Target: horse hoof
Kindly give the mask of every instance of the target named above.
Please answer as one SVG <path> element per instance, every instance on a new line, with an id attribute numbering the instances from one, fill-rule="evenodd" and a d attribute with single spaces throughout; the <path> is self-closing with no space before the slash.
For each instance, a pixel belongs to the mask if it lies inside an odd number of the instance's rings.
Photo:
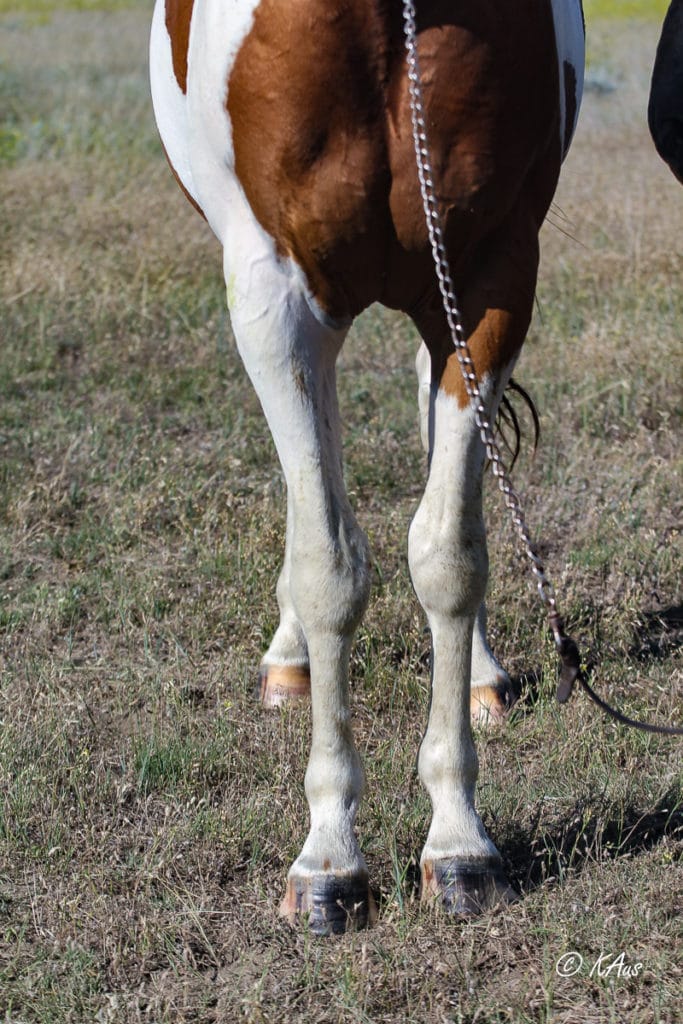
<path id="1" fill-rule="evenodd" d="M 500 723 L 506 719 L 514 702 L 514 696 L 509 678 L 501 675 L 494 684 L 490 685 L 473 686 L 471 690 L 470 709 L 472 724 L 485 728 Z"/>
<path id="2" fill-rule="evenodd" d="M 310 698 L 310 673 L 308 665 L 280 665 L 262 664 L 259 671 L 259 681 L 256 695 L 265 708 L 276 708 L 288 703 L 295 703 L 304 701 Z"/>
<path id="3" fill-rule="evenodd" d="M 304 919 L 309 930 L 316 936 L 326 936 L 369 927 L 375 923 L 377 912 L 366 874 L 347 876 L 321 873 L 312 876 L 288 878 L 286 892 L 280 907 L 280 914 L 293 925 Z"/>
<path id="4" fill-rule="evenodd" d="M 454 859 L 425 861 L 422 866 L 422 899 L 434 899 L 439 901 L 448 914 L 459 917 L 472 917 L 491 909 L 500 904 L 509 904 L 519 898 L 510 886 L 500 864 L 496 861 L 475 859 L 453 858 Z"/>

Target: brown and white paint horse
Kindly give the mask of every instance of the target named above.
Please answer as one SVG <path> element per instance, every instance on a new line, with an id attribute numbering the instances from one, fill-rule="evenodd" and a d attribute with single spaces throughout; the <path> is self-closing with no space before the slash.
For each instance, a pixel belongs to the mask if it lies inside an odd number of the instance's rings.
<path id="1" fill-rule="evenodd" d="M 310 809 L 310 831 L 289 875 L 281 912 L 292 919 L 304 913 L 316 933 L 368 922 L 373 913 L 366 864 L 353 829 L 364 780 L 350 725 L 348 670 L 352 638 L 367 604 L 370 582 L 368 546 L 344 490 L 334 364 L 353 318 L 374 301 L 407 312 L 424 340 L 417 357 L 422 435 L 430 457 L 427 486 L 408 535 L 410 574 L 431 628 L 433 651 L 431 706 L 417 765 L 434 810 L 421 861 L 423 890 L 455 913 L 471 913 L 510 895 L 499 856 L 474 807 L 478 766 L 470 722 L 470 706 L 496 716 L 504 705 L 505 676 L 486 643 L 483 603 L 488 573 L 481 495 L 484 454 L 445 321 L 428 242 L 413 147 L 400 1 L 388 0 L 156 0 L 151 39 L 151 83 L 156 118 L 166 153 L 184 191 L 203 214 L 223 246 L 228 303 L 237 346 L 267 417 L 286 479 L 288 504 L 284 564 L 277 587 L 281 623 L 261 665 L 266 699 L 312 684 L 312 746 L 304 783 Z M 583 82 L 584 31 L 580 0 L 418 0 L 418 43 L 430 144 L 454 280 L 482 393 L 493 418 L 528 329 L 536 283 L 539 235 L 574 128 Z"/>
<path id="2" fill-rule="evenodd" d="M 672 0 L 664 21 L 653 71 L 648 110 L 649 127 L 657 150 L 679 181 L 683 184 L 683 0 Z"/>

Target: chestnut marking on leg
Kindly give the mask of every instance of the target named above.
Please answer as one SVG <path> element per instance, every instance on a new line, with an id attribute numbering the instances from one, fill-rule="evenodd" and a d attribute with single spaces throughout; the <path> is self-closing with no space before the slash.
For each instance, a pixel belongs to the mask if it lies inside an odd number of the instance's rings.
<path id="1" fill-rule="evenodd" d="M 285 556 L 276 591 L 280 615 L 278 627 L 260 665 L 257 697 L 266 708 L 275 708 L 291 702 L 302 702 L 310 698 L 310 669 L 308 651 L 305 637 L 294 607 L 291 592 L 291 569 L 294 526 L 294 506 L 292 497 L 288 492 L 287 505 Z"/>
<path id="2" fill-rule="evenodd" d="M 310 678 L 310 670 L 308 665 L 284 665 L 262 664 L 259 670 L 259 678 L 257 696 L 264 707 L 273 709 L 289 703 L 301 703 L 310 700 L 311 683 Z"/>

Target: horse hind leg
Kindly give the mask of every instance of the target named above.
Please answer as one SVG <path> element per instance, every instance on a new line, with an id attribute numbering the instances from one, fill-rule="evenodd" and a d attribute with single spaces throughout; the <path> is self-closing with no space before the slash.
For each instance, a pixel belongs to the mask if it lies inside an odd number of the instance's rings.
<path id="1" fill-rule="evenodd" d="M 471 727 L 471 685 L 475 628 L 486 590 L 488 563 L 482 505 L 482 483 L 485 455 L 474 413 L 462 385 L 460 368 L 443 317 L 435 303 L 432 316 L 414 317 L 431 354 L 433 383 L 429 400 L 430 467 L 425 491 L 409 531 L 409 563 L 415 591 L 425 611 L 432 636 L 432 685 L 428 722 L 418 759 L 419 776 L 432 801 L 432 819 L 421 859 L 423 898 L 436 898 L 452 914 L 469 915 L 515 897 L 504 876 L 501 857 L 487 834 L 474 802 L 478 763 Z M 488 418 L 491 422 L 528 327 L 533 301 L 538 254 L 536 226 L 521 208 L 510 223 L 489 239 L 472 273 L 461 282 L 461 301 L 466 330 Z M 484 622 L 479 618 L 480 641 Z"/>
<path id="2" fill-rule="evenodd" d="M 505 719 L 514 700 L 510 677 L 495 657 L 487 641 L 487 608 L 483 600 L 477 612 L 473 633 L 470 711 L 473 724 L 486 728 Z M 431 452 L 433 436 L 433 401 L 438 389 L 438 383 L 432 380 L 432 360 L 428 349 L 424 342 L 419 347 L 416 358 L 416 369 L 418 380 L 418 401 L 422 445 L 427 454 Z"/>
<path id="3" fill-rule="evenodd" d="M 314 316 L 304 295 L 275 258 L 255 261 L 243 280 L 233 273 L 229 290 L 232 324 L 239 352 L 259 397 L 279 455 L 288 490 L 288 538 L 279 596 L 286 616 L 271 646 L 271 654 L 307 656 L 310 667 L 312 726 L 310 757 L 304 781 L 310 813 L 310 828 L 302 849 L 289 871 L 281 913 L 291 921 L 306 919 L 311 932 L 326 934 L 369 923 L 374 911 L 366 864 L 355 835 L 355 820 L 364 784 L 363 773 L 351 730 L 348 679 L 350 650 L 354 634 L 368 600 L 370 578 L 368 544 L 356 522 L 343 485 L 339 413 L 336 395 L 335 364 L 346 330 L 326 327 Z"/>
<path id="4" fill-rule="evenodd" d="M 432 820 L 421 858 L 423 898 L 437 897 L 449 912 L 468 915 L 510 896 L 498 851 L 490 840 L 475 807 L 475 788 L 479 765 L 472 735 L 470 686 L 474 624 L 484 595 L 487 575 L 487 556 L 481 502 L 481 479 L 484 455 L 471 407 L 462 408 L 443 390 L 435 400 L 434 446 L 428 482 L 409 531 L 409 564 L 416 592 L 427 616 L 432 638 L 432 684 L 428 724 L 418 758 L 418 774 L 432 801 Z"/>

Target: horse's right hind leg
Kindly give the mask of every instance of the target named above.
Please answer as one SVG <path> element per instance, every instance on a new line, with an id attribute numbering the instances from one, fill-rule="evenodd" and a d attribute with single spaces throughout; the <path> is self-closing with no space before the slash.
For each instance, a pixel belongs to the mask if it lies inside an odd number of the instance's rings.
<path id="1" fill-rule="evenodd" d="M 421 858 L 423 898 L 436 898 L 450 913 L 469 915 L 515 898 L 503 875 L 501 857 L 488 836 L 475 804 L 478 763 L 471 727 L 471 683 L 475 626 L 486 591 L 488 564 L 482 502 L 482 486 L 486 452 L 473 406 L 468 400 L 452 339 L 440 310 L 430 317 L 433 306 L 425 306 L 416 322 L 432 356 L 432 377 L 436 386 L 429 402 L 430 467 L 425 490 L 409 531 L 409 563 L 416 594 L 426 614 L 432 636 L 432 684 L 428 722 L 418 759 L 418 774 L 432 801 L 432 820 Z M 531 200 L 525 197 L 472 261 L 470 273 L 461 276 L 460 300 L 467 341 L 476 369 L 485 418 L 492 423 L 530 322 L 538 261 L 537 225 Z"/>
<path id="2" fill-rule="evenodd" d="M 505 718 L 513 701 L 513 695 L 510 677 L 495 657 L 487 641 L 487 614 L 485 602 L 481 603 L 475 622 L 472 643 L 472 671 L 470 709 L 472 722 L 482 726 L 488 726 Z M 430 453 L 434 426 L 430 421 L 430 401 L 432 410 L 437 387 L 432 380 L 431 358 L 426 345 L 422 342 L 416 357 L 416 370 L 418 378 L 418 399 L 422 445 L 426 453 Z"/>

